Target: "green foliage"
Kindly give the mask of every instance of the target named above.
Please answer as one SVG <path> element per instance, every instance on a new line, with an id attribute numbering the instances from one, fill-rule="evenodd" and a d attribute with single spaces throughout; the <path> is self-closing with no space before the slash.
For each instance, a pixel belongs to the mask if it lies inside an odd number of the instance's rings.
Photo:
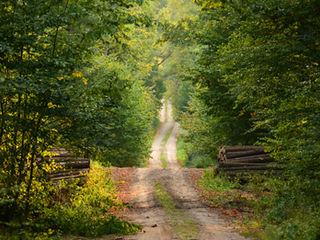
<path id="1" fill-rule="evenodd" d="M 228 192 L 232 191 L 232 189 L 240 186 L 239 183 L 229 181 L 226 177 L 222 175 L 218 175 L 215 173 L 214 173 L 213 169 L 210 169 L 206 170 L 203 177 L 200 182 L 201 185 L 214 192 Z"/>
<path id="2" fill-rule="evenodd" d="M 278 161 L 286 163 L 286 170 L 282 173 L 279 183 L 272 183 L 275 189 L 272 204 L 265 210 L 271 214 L 270 222 L 286 223 L 284 238 L 292 236 L 297 228 L 296 239 L 302 239 L 305 233 L 301 233 L 300 217 L 294 217 L 289 214 L 298 208 L 308 220 L 313 213 L 317 213 L 320 206 L 319 191 L 319 138 L 319 68 L 320 6 L 318 1 L 282 1 L 278 0 L 240 1 L 199 0 L 195 2 L 201 7 L 199 18 L 194 20 L 189 29 L 194 45 L 199 51 L 194 63 L 190 64 L 190 69 L 183 78 L 192 81 L 197 92 L 188 103 L 189 110 L 182 117 L 182 127 L 188 131 L 184 141 L 194 143 L 197 154 L 208 153 L 214 160 L 218 145 L 245 145 L 258 143 L 266 146 Z M 179 27 L 168 28 L 164 38 L 179 44 L 183 43 L 183 38 L 178 33 L 174 39 L 175 31 L 182 31 Z"/>
<path id="3" fill-rule="evenodd" d="M 186 161 L 188 156 L 186 150 L 187 145 L 186 144 L 183 139 L 182 139 L 180 135 L 182 134 L 180 133 L 178 137 L 177 144 L 177 157 L 182 167 L 189 167 L 187 166 L 186 165 Z"/>
<path id="4" fill-rule="evenodd" d="M 278 181 L 271 182 L 273 197 L 269 204 L 260 198 L 261 206 L 265 206 L 269 223 L 276 223 L 280 232 L 279 238 L 316 239 L 319 235 L 314 225 L 318 224 L 320 204 L 320 159 L 319 131 L 320 127 L 319 57 L 320 53 L 320 6 L 318 1 L 266 0 L 234 1 L 204 0 L 188 1 L 157 1 L 115 0 L 70 1 L 64 0 L 42 1 L 18 1 L 8 0 L 0 2 L 0 220 L 10 221 L 9 216 L 38 216 L 49 204 L 51 186 L 48 182 L 48 175 L 53 168 L 50 160 L 45 160 L 46 150 L 51 146 L 72 147 L 77 152 L 117 166 L 142 166 L 148 157 L 159 108 L 166 88 L 174 107 L 175 117 L 179 120 L 184 131 L 181 138 L 185 144 L 187 166 L 205 167 L 213 165 L 218 145 L 243 145 L 259 143 L 266 146 L 277 160 L 285 163 L 287 167 Z M 70 219 L 75 213 L 65 208 L 61 213 Z M 86 225 L 89 220 L 79 211 L 79 221 Z M 308 229 L 303 221 L 304 217 L 312 223 Z M 57 208 L 52 214 L 60 214 Z"/>
<path id="5" fill-rule="evenodd" d="M 123 208 L 123 203 L 118 202 L 114 183 L 110 176 L 111 172 L 107 169 L 100 166 L 96 163 L 94 163 L 88 175 L 88 179 L 84 187 L 80 188 L 67 202 L 57 203 L 53 207 L 45 209 L 41 222 L 45 227 L 50 228 L 65 234 L 68 233 L 84 236 L 99 236 L 104 234 L 119 233 L 127 234 L 139 230 L 138 226 L 121 220 L 113 214 L 115 212 Z"/>
<path id="6" fill-rule="evenodd" d="M 101 152 L 97 153 L 97 157 L 100 161 L 109 162 L 115 166 L 141 166 L 149 155 L 149 150 L 154 132 L 154 126 L 153 126 L 157 113 L 157 109 L 151 95 L 147 92 L 145 88 L 138 83 L 134 83 L 129 90 L 127 89 L 126 93 L 123 97 L 118 108 L 114 109 L 114 114 L 116 118 L 116 121 L 109 130 L 111 132 L 110 137 L 106 139 L 108 148 L 101 148 Z M 141 98 L 145 100 L 141 102 Z"/>
<path id="7" fill-rule="evenodd" d="M 200 185 L 205 191 L 209 193 L 209 198 L 211 202 L 215 207 L 219 206 L 228 207 L 236 207 L 237 203 L 240 204 L 243 202 L 242 195 L 233 190 L 238 187 L 239 189 L 240 185 L 237 181 L 233 182 L 226 177 L 222 175 L 218 175 L 214 173 L 213 169 L 209 169 L 205 171 L 203 178 L 199 181 Z"/>
<path id="8" fill-rule="evenodd" d="M 180 35 L 180 39 L 188 39 L 188 34 L 185 35 L 185 31 L 189 33 L 185 28 L 188 28 L 187 24 L 180 26 L 181 22 L 186 19 L 190 19 L 195 17 L 198 10 L 197 6 L 190 0 L 185 1 L 161 1 L 157 3 L 153 3 L 154 7 L 158 12 L 156 17 L 160 23 L 160 29 L 159 33 L 160 37 L 158 41 L 160 45 L 160 50 L 158 70 L 158 77 L 164 81 L 167 90 L 166 94 L 174 108 L 174 117 L 179 118 L 179 110 L 184 109 L 189 98 L 188 93 L 190 90 L 190 82 L 188 83 L 182 82 L 180 75 L 186 71 L 186 66 L 189 66 L 193 62 L 196 49 L 187 45 L 177 44 L 173 44 L 173 40 L 177 38 L 176 35 Z M 174 27 L 175 31 L 172 36 L 167 36 L 168 29 L 173 29 Z M 166 40 L 170 39 L 170 41 Z"/>
<path id="9" fill-rule="evenodd" d="M 215 146 L 219 145 L 221 143 L 222 139 L 215 135 L 212 126 L 214 122 L 213 118 L 206 113 L 206 108 L 204 104 L 196 98 L 194 97 L 188 102 L 189 106 L 186 112 L 181 113 L 181 126 L 183 130 L 180 135 L 180 137 L 186 144 L 185 148 L 187 156 L 186 162 L 186 166 L 191 167 L 196 167 L 201 168 L 216 165 L 215 157 L 217 154 L 217 150 Z"/>
<path id="10" fill-rule="evenodd" d="M 279 226 L 272 225 L 267 227 L 265 232 L 259 236 L 261 239 L 266 240 L 273 239 L 277 240 L 284 239 L 293 240 L 298 239 L 305 240 L 312 240 L 319 239 L 320 234 L 318 225 L 319 227 L 320 221 L 319 214 L 300 213 L 296 213 L 294 217 L 284 222 Z"/>
<path id="11" fill-rule="evenodd" d="M 260 239 L 266 240 L 277 239 L 307 239 L 314 240 L 319 238 L 319 222 L 320 220 L 319 209 L 315 209 L 310 206 L 302 206 L 304 201 L 306 203 L 311 201 L 299 197 L 298 193 L 290 193 L 281 187 L 283 183 L 281 179 L 276 177 L 267 178 L 260 175 L 252 176 L 248 184 L 241 185 L 236 181 L 231 181 L 222 175 L 218 175 L 211 170 L 207 170 L 200 181 L 200 185 L 205 191 L 213 207 L 221 207 L 225 209 L 235 209 L 242 213 L 242 220 L 236 223 L 242 225 L 241 229 L 243 234 Z M 288 198 L 297 198 L 300 204 L 293 206 L 288 200 Z M 285 196 L 280 201 L 279 195 Z"/>
<path id="12" fill-rule="evenodd" d="M 151 24 L 150 13 L 141 10 L 143 2 L 134 0 L 112 1 L 97 0 L 91 1 L 69 1 L 59 0 L 47 2 L 31 1 L 8 1 L 0 2 L 0 19 L 2 23 L 0 29 L 0 146 L 0 166 L 1 210 L 7 211 L 21 215 L 36 212 L 43 207 L 46 197 L 41 192 L 46 192 L 50 162 L 43 158 L 46 150 L 51 146 L 63 146 L 85 155 L 91 155 L 104 162 L 110 162 L 120 166 L 139 166 L 147 159 L 151 142 L 153 127 L 160 103 L 157 98 L 162 90 L 146 88 L 146 81 L 156 60 L 149 62 L 150 52 L 144 54 L 143 49 L 153 44 L 153 39 L 140 34 L 143 28 Z M 141 35 L 140 41 L 131 40 Z"/>
<path id="13" fill-rule="evenodd" d="M 23 216 L 26 206 L 28 206 L 29 211 L 33 212 L 33 214 L 37 214 L 41 213 L 42 209 L 49 205 L 50 192 L 55 188 L 52 184 L 48 183 L 47 179 L 46 174 L 50 173 L 55 167 L 50 164 L 42 164 L 42 169 L 37 166 L 34 167 L 32 182 L 31 187 L 25 182 L 21 182 L 20 185 L 15 185 L 8 188 L 5 181 L 0 183 L 0 221 L 4 221 L 17 220 L 15 216 Z M 5 173 L 5 168 L 1 170 Z"/>
<path id="14" fill-rule="evenodd" d="M 152 126 L 153 131 L 154 129 L 154 135 L 155 135 L 158 129 L 161 124 L 160 119 L 159 118 L 155 118 L 153 121 Z"/>
<path id="15" fill-rule="evenodd" d="M 123 234 L 127 234 L 135 232 L 139 230 L 139 226 L 119 219 L 115 214 L 126 205 L 117 199 L 117 190 L 111 175 L 111 169 L 103 167 L 97 162 L 92 162 L 90 171 L 86 177 L 86 181 L 83 186 L 79 186 L 78 181 L 72 182 L 68 182 L 60 181 L 58 185 L 53 185 L 49 191 L 45 191 L 47 195 L 45 199 L 48 203 L 42 207 L 38 214 L 29 217 L 29 221 L 22 224 L 13 222 L 10 222 L 5 230 L 11 235 L 11 239 L 42 239 L 50 239 L 67 234 L 71 234 L 81 236 L 99 236 L 112 233 Z M 1 236 L 6 237 L 5 232 Z"/>

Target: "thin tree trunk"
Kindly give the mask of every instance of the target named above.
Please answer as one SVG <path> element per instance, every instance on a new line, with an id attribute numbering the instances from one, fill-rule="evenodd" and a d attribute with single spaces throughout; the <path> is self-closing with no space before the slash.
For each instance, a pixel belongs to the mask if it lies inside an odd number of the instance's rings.
<path id="1" fill-rule="evenodd" d="M 4 101 L 1 101 L 0 104 L 1 117 L 2 117 L 1 121 L 0 132 L 0 144 L 1 146 L 3 142 L 4 128 L 4 121 L 5 123 L 4 118 Z"/>
<path id="2" fill-rule="evenodd" d="M 33 140 L 31 157 L 30 162 L 30 171 L 29 180 L 27 183 L 26 198 L 25 215 L 27 216 L 29 211 L 30 203 L 29 201 L 30 197 L 30 192 L 33 180 L 34 174 L 34 165 L 36 158 L 37 141 L 38 133 L 41 121 L 42 121 L 42 115 L 40 115 L 37 123 L 35 129 L 33 136 Z"/>

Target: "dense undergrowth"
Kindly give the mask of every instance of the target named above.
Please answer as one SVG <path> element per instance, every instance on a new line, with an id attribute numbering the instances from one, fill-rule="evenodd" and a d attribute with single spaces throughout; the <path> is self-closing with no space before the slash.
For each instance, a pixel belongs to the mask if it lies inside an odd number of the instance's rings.
<path id="1" fill-rule="evenodd" d="M 244 235 L 259 239 L 268 240 L 279 240 L 283 239 L 290 240 L 315 240 L 320 238 L 320 209 L 308 205 L 308 200 L 287 191 L 286 187 L 281 180 L 276 177 L 263 177 L 258 175 L 252 176 L 249 182 L 240 184 L 236 179 L 232 181 L 225 176 L 215 174 L 214 171 L 209 169 L 205 173 L 203 177 L 199 182 L 206 195 L 211 202 L 212 207 L 224 210 L 230 210 L 229 214 L 232 215 L 233 223 L 238 226 Z"/>
<path id="2" fill-rule="evenodd" d="M 1 222 L 0 235 L 1 239 L 57 239 L 66 235 L 73 236 L 88 236 L 86 237 L 100 236 L 106 234 L 127 234 L 135 232 L 139 230 L 139 226 L 122 220 L 116 216 L 116 212 L 124 208 L 125 204 L 118 200 L 116 187 L 112 178 L 110 168 L 103 167 L 99 163 L 95 162 L 91 165 L 91 169 L 87 176 L 84 185 L 79 185 L 79 181 L 69 182 L 60 181 L 58 185 L 51 185 L 46 199 L 42 199 L 42 202 L 37 202 L 38 206 L 31 206 L 38 209 L 25 220 L 22 222 L 17 218 L 12 219 L 8 222 Z M 43 189 L 39 188 L 36 193 L 40 194 Z"/>
<path id="3" fill-rule="evenodd" d="M 199 168 L 203 168 L 215 166 L 216 162 L 212 160 L 212 156 L 210 155 L 210 151 L 208 151 L 209 146 L 204 144 L 199 145 L 195 145 L 195 144 L 192 140 L 192 138 L 196 136 L 192 137 L 189 131 L 185 129 L 180 129 L 180 130 L 177 142 L 177 157 L 183 167 Z M 183 127 L 185 126 L 184 124 Z"/>

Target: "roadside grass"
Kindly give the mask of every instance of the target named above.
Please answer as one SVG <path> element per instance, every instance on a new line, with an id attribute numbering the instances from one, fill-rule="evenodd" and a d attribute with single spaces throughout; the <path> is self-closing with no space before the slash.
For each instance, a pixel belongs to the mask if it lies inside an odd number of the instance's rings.
<path id="1" fill-rule="evenodd" d="M 253 194 L 245 191 L 240 187 L 242 187 L 237 180 L 231 182 L 226 176 L 222 175 L 215 175 L 212 169 L 205 171 L 204 176 L 199 181 L 200 185 L 205 192 L 209 198 L 211 202 L 211 207 L 219 207 L 226 208 L 235 209 L 246 212 L 250 212 L 250 208 L 252 207 L 251 202 L 253 199 Z"/>
<path id="2" fill-rule="evenodd" d="M 182 138 L 180 137 L 178 137 L 177 144 L 177 157 L 182 167 L 186 167 L 186 161 L 188 157 L 186 150 L 186 144 Z"/>
<path id="3" fill-rule="evenodd" d="M 168 122 L 168 100 L 165 100 L 164 104 L 165 106 L 165 122 Z"/>
<path id="4" fill-rule="evenodd" d="M 166 190 L 165 187 L 160 184 L 161 183 L 155 182 L 154 186 L 156 190 L 157 197 L 160 203 L 164 208 L 167 215 L 169 224 L 172 229 L 173 233 L 180 239 L 189 239 L 196 238 L 198 234 L 198 230 L 195 223 L 192 219 L 186 217 L 184 213 L 181 209 L 176 209 L 176 204 L 174 200 Z"/>
<path id="5" fill-rule="evenodd" d="M 162 168 L 167 168 L 167 163 L 165 155 L 162 151 L 160 155 L 162 166 Z"/>
<path id="6" fill-rule="evenodd" d="M 240 184 L 237 180 L 231 181 L 225 176 L 221 174 L 217 175 L 212 168 L 207 169 L 203 176 L 199 181 L 199 184 L 203 191 L 205 195 L 210 201 L 210 207 L 218 209 L 227 217 L 230 218 L 243 235 L 256 238 L 261 232 L 261 224 L 258 220 L 254 214 L 255 206 L 257 200 L 257 196 L 251 191 Z"/>
<path id="7" fill-rule="evenodd" d="M 219 209 L 221 213 L 233 221 L 234 225 L 239 229 L 244 236 L 256 239 L 269 240 L 315 240 L 320 239 L 320 211 L 313 210 L 310 206 L 296 205 L 281 205 L 281 201 L 277 196 L 276 187 L 279 181 L 276 177 L 267 177 L 259 175 L 252 176 L 247 184 L 239 184 L 238 180 L 231 181 L 226 177 L 222 175 L 216 175 L 211 168 L 204 172 L 204 176 L 199 180 L 199 184 L 205 195 L 211 202 L 211 207 Z M 284 208 L 288 216 L 283 216 Z M 279 193 L 282 195 L 286 195 L 286 193 Z"/>

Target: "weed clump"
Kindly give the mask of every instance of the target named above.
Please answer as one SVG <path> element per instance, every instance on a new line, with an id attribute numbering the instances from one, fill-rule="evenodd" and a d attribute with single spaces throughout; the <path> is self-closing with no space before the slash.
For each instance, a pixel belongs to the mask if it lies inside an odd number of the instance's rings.
<path id="1" fill-rule="evenodd" d="M 203 189 L 210 200 L 212 207 L 223 209 L 224 214 L 228 212 L 238 215 L 234 222 L 235 224 L 240 225 L 241 230 L 244 235 L 265 240 L 279 240 L 283 239 L 290 240 L 317 240 L 320 236 L 320 209 L 314 206 L 306 204 L 311 202 L 306 199 L 295 197 L 298 194 L 291 193 L 282 180 L 275 177 L 272 178 L 259 175 L 251 176 L 246 184 L 241 184 L 236 180 L 232 181 L 225 176 L 215 174 L 213 170 L 209 169 L 205 173 L 202 179 L 199 180 L 200 185 Z"/>

